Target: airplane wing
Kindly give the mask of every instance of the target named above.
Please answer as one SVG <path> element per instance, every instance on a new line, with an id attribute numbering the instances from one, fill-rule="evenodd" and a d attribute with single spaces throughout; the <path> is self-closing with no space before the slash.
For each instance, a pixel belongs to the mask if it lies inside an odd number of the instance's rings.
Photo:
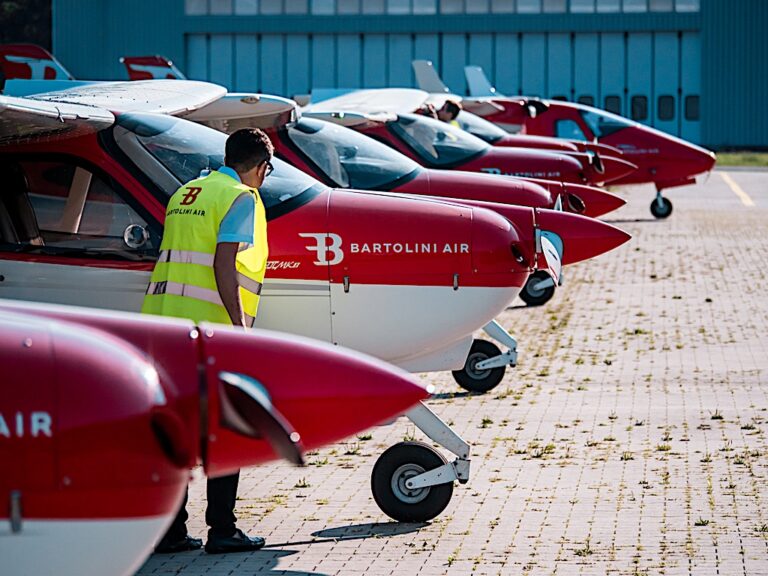
<path id="1" fill-rule="evenodd" d="M 278 96 L 250 93 L 227 93 L 225 96 L 201 108 L 179 115 L 189 120 L 202 123 L 219 130 L 230 133 L 240 128 L 249 127 L 267 128 L 284 124 L 298 119 L 299 111 L 297 104 L 292 100 Z"/>
<path id="2" fill-rule="evenodd" d="M 101 108 L 72 104 L 38 101 L 22 98 L 0 96 L 0 144 L 5 144 L 33 140 L 41 140 L 52 137 L 58 138 L 65 134 L 70 137 L 96 132 L 114 124 L 114 117 L 112 113 Z"/>
<path id="3" fill-rule="evenodd" d="M 78 86 L 68 89 L 48 92 L 31 96 L 34 100 L 94 106 L 118 112 L 141 112 L 180 115 L 200 109 L 221 98 L 226 94 L 226 88 L 212 83 L 184 80 L 148 80 L 131 82 L 108 82 Z"/>
<path id="4" fill-rule="evenodd" d="M 385 113 L 392 114 L 413 112 L 422 106 L 429 99 L 429 94 L 422 90 L 402 88 L 385 88 L 377 89 L 360 90 L 311 104 L 304 110 L 308 112 L 349 111 L 365 114 L 378 114 Z"/>
<path id="5" fill-rule="evenodd" d="M 478 66 L 465 66 L 464 71 L 470 95 L 474 97 L 494 97 L 492 96 L 504 97 L 504 95 L 496 91 L 487 78 L 482 68 Z"/>

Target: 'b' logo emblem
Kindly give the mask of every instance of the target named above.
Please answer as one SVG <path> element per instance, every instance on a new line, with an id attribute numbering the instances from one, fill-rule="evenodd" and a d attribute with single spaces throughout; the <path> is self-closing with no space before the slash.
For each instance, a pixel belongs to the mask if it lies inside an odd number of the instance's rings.
<path id="1" fill-rule="evenodd" d="M 182 205 L 189 205 L 195 202 L 198 196 L 202 189 L 201 187 L 187 187 L 188 192 L 184 195 L 182 201 L 179 203 Z"/>
<path id="2" fill-rule="evenodd" d="M 341 248 L 342 240 L 339 235 L 331 233 L 300 233 L 299 236 L 314 239 L 314 245 L 307 246 L 305 249 L 316 252 L 316 258 L 315 265 L 333 265 L 338 264 L 343 260 L 344 254 Z M 328 257 L 329 252 L 331 256 L 330 261 Z"/>

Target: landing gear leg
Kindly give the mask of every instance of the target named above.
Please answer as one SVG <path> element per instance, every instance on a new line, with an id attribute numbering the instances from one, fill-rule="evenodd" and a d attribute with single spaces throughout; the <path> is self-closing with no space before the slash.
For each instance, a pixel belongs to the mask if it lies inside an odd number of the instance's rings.
<path id="1" fill-rule="evenodd" d="M 437 451 L 430 446 L 420 442 L 401 442 L 389 448 L 379 457 L 372 471 L 371 486 L 375 501 L 383 512 L 394 519 L 403 522 L 425 522 L 438 516 L 447 506 L 452 496 L 454 479 L 463 484 L 469 480 L 469 445 L 425 405 L 421 403 L 405 414 L 409 419 L 432 440 L 458 457 L 450 463 Z"/>

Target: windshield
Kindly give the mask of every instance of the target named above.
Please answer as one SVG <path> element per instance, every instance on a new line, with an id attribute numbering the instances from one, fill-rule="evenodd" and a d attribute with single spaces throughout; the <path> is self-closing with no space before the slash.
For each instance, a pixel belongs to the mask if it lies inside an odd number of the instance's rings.
<path id="1" fill-rule="evenodd" d="M 458 116 L 457 120 L 461 128 L 488 143 L 493 144 L 503 138 L 507 133 L 496 125 L 472 113 L 461 110 Z"/>
<path id="2" fill-rule="evenodd" d="M 420 168 L 418 164 L 404 155 L 373 139 L 348 128 L 320 120 L 304 118 L 287 128 L 288 138 L 338 187 L 372 190 L 388 189 L 410 175 L 415 175 Z"/>
<path id="3" fill-rule="evenodd" d="M 389 123 L 390 129 L 397 135 L 427 163 L 434 166 L 445 166 L 461 164 L 487 151 L 489 146 L 486 142 L 470 134 L 462 129 L 434 119 L 410 114 L 401 114 L 396 121 Z"/>
<path id="4" fill-rule="evenodd" d="M 594 110 L 578 110 L 582 117 L 597 139 L 607 136 L 625 128 L 633 126 L 634 123 L 620 116 L 606 112 Z"/>
<path id="5" fill-rule="evenodd" d="M 119 116 L 117 124 L 134 134 L 144 149 L 163 165 L 182 184 L 199 177 L 202 170 L 214 170 L 222 167 L 226 134 L 198 124 L 174 117 L 149 114 L 124 114 Z M 272 158 L 274 170 L 258 190 L 267 211 L 302 195 L 301 204 L 307 202 L 326 187 L 315 179 L 277 158 Z M 141 168 L 143 163 L 118 138 L 118 143 Z M 170 196 L 175 190 L 165 190 Z"/>

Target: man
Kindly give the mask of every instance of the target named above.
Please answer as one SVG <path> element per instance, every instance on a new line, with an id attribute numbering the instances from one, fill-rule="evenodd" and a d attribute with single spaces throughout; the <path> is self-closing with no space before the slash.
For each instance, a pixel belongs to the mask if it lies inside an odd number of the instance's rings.
<path id="1" fill-rule="evenodd" d="M 436 110 L 432 104 L 428 104 L 420 110 L 420 113 L 450 124 L 457 127 L 461 127 L 457 119 L 458 116 L 462 109 L 461 103 L 454 100 L 447 99 L 441 108 Z"/>
<path id="2" fill-rule="evenodd" d="M 142 309 L 146 313 L 233 325 L 240 327 L 250 327 L 256 314 L 268 253 L 265 210 L 257 190 L 272 170 L 273 145 L 267 136 L 259 129 L 242 129 L 233 133 L 226 141 L 224 166 L 181 187 L 169 200 L 159 258 L 152 275 Z M 205 550 L 209 553 L 219 553 L 257 550 L 265 545 L 264 538 L 248 536 L 236 527 L 234 511 L 239 477 L 238 473 L 208 480 L 206 520 L 209 530 Z M 186 527 L 186 498 L 170 528 L 156 548 L 157 552 L 165 553 L 199 549 L 203 541 L 189 536 Z"/>

